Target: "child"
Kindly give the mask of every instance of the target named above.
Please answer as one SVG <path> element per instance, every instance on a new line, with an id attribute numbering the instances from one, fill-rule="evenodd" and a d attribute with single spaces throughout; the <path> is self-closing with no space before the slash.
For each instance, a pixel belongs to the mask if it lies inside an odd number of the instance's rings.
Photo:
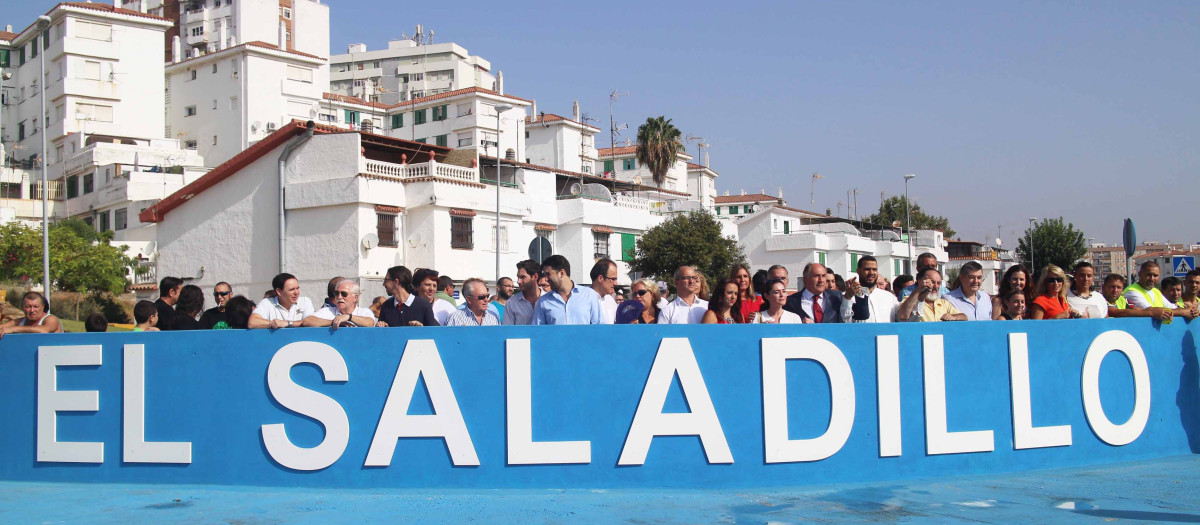
<path id="1" fill-rule="evenodd" d="M 102 314 L 96 313 L 92 313 L 85 319 L 85 328 L 86 332 L 106 332 L 108 324 L 107 319 Z"/>
<path id="2" fill-rule="evenodd" d="M 159 331 L 156 327 L 158 319 L 157 309 L 154 303 L 146 300 L 141 300 L 135 305 L 134 312 L 135 320 L 137 324 L 133 330 L 135 332 L 144 332 Z"/>

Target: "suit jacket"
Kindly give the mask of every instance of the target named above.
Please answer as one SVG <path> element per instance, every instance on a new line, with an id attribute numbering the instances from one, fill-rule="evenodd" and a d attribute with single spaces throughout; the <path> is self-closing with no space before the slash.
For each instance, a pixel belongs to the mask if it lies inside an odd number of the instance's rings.
<path id="1" fill-rule="evenodd" d="M 842 318 L 841 310 L 844 299 L 843 294 L 836 290 L 828 290 L 823 293 L 824 302 L 822 319 L 822 323 L 842 323 L 847 321 Z M 803 319 L 808 319 L 811 317 L 801 308 L 801 300 L 804 290 L 795 293 L 788 297 L 783 309 L 794 313 L 798 315 Z"/>

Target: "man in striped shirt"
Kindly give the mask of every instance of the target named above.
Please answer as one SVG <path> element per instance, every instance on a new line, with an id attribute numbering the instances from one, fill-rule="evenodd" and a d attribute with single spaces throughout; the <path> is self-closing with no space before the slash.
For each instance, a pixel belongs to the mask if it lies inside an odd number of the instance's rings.
<path id="1" fill-rule="evenodd" d="M 449 315 L 444 326 L 496 326 L 500 323 L 494 312 L 488 310 L 489 293 L 486 285 L 481 279 L 471 278 L 464 282 L 462 289 L 467 303 L 467 309 L 457 309 Z"/>

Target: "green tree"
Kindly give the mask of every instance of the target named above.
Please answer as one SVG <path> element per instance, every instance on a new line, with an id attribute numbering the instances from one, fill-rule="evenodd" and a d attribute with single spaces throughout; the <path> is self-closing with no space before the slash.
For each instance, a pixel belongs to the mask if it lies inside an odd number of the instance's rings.
<path id="1" fill-rule="evenodd" d="M 631 269 L 653 278 L 670 282 L 678 266 L 691 265 L 708 277 L 710 286 L 715 285 L 717 280 L 726 276 L 733 264 L 746 264 L 746 257 L 741 247 L 733 238 L 722 236 L 721 226 L 712 214 L 698 211 L 677 215 L 650 229 L 637 242 L 634 258 L 630 263 Z"/>
<path id="2" fill-rule="evenodd" d="M 659 117 L 650 118 L 638 128 L 636 154 L 638 161 L 649 169 L 656 184 L 661 187 L 669 170 L 677 161 L 679 153 L 684 150 L 681 138 L 681 132 L 672 124 L 672 120 L 659 115 Z"/>
<path id="3" fill-rule="evenodd" d="M 53 287 L 62 291 L 121 294 L 127 286 L 126 274 L 134 261 L 124 255 L 124 246 L 111 245 L 112 232 L 97 233 L 81 221 L 69 220 L 52 225 L 50 231 L 50 276 Z M 23 280 L 38 282 L 42 281 L 42 244 L 40 228 L 32 228 L 16 222 L 0 225 L 0 280 Z"/>
<path id="4" fill-rule="evenodd" d="M 890 226 L 897 222 L 902 227 L 906 227 L 906 210 L 905 206 L 906 200 L 904 196 L 896 196 L 887 198 L 881 205 L 878 212 L 865 218 L 865 222 L 882 226 Z M 929 229 L 937 229 L 943 231 L 945 238 L 952 239 L 957 233 L 949 227 L 949 221 L 946 217 L 927 214 L 915 201 L 911 208 L 911 225 L 914 230 Z"/>
<path id="5" fill-rule="evenodd" d="M 1087 253 L 1085 235 L 1081 230 L 1077 230 L 1072 223 L 1064 223 L 1063 217 L 1055 219 L 1044 219 L 1033 228 L 1032 234 L 1028 228 L 1018 242 L 1017 254 L 1022 263 L 1027 265 L 1035 274 L 1048 264 L 1053 264 L 1069 272 L 1076 262 L 1084 258 Z M 1029 245 L 1032 237 L 1032 251 Z"/>

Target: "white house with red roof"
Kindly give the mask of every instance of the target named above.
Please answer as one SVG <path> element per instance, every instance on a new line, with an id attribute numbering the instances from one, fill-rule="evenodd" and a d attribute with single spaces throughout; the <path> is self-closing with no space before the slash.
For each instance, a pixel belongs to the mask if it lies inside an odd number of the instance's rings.
<path id="1" fill-rule="evenodd" d="M 572 117 L 537 111 L 536 103 L 532 107 L 532 115 L 525 117 L 525 161 L 534 164 L 590 174 L 595 173 L 595 164 L 599 159 L 594 139 L 600 129 L 583 122 L 578 102 L 574 102 Z"/>
<path id="2" fill-rule="evenodd" d="M 473 276 L 494 282 L 496 252 L 501 254 L 500 276 L 514 276 L 515 264 L 542 249 L 542 258 L 557 253 L 569 258 L 576 281 L 587 282 L 587 272 L 599 256 L 617 259 L 622 282 L 629 283 L 626 260 L 637 237 L 665 217 L 653 210 L 650 189 L 582 173 L 484 156 L 477 162 L 472 152 L 326 125 L 314 126 L 312 138 L 303 139 L 304 125 L 293 121 L 142 213 L 140 220 L 158 224 L 158 276 L 173 275 L 208 289 L 220 281 L 230 281 L 237 293 L 259 298 L 275 274 L 285 270 L 298 276 L 307 295 L 318 301 L 329 278 L 340 275 L 360 280 L 366 297 L 384 293 L 381 284 L 386 269 L 395 265 L 434 268 L 460 282 Z M 281 214 L 279 161 L 285 147 L 297 142 L 283 170 L 283 209 Z M 496 242 L 497 178 L 499 182 L 499 247 Z M 673 198 L 688 199 L 687 193 L 675 192 Z"/>

